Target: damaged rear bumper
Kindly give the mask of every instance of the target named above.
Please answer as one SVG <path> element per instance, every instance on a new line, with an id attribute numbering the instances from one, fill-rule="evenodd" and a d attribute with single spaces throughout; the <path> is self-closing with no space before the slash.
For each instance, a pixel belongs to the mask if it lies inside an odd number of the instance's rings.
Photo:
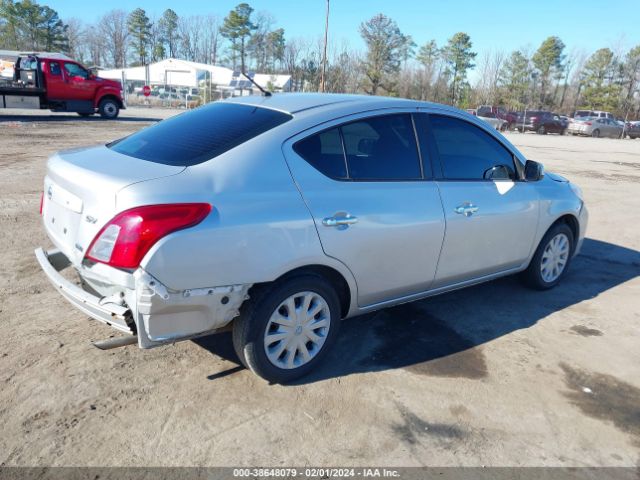
<path id="1" fill-rule="evenodd" d="M 37 248 L 35 254 L 38 262 L 49 280 L 66 299 L 77 308 L 89 316 L 130 335 L 134 333 L 131 311 L 126 305 L 110 302 L 107 297 L 99 297 L 90 293 L 79 286 L 64 278 L 59 272 L 72 265 L 67 257 L 57 249 L 46 252 L 41 248 Z"/>
<path id="2" fill-rule="evenodd" d="M 123 271 L 114 271 L 115 281 L 105 277 L 105 268 L 101 268 L 101 277 L 97 279 L 96 272 L 78 272 L 87 288 L 77 285 L 63 277 L 61 271 L 72 265 L 69 259 L 59 250 L 45 251 L 39 247 L 35 252 L 36 258 L 49 280 L 64 297 L 85 314 L 125 333 L 138 335 L 138 345 L 143 349 L 212 333 L 226 326 L 239 312 L 240 306 L 248 297 L 248 291 L 251 285 L 234 285 L 192 289 L 179 291 L 171 290 L 143 269 L 139 269 L 127 276 L 126 282 L 122 282 Z M 102 296 L 97 292 L 106 287 L 110 294 Z M 118 282 L 127 284 L 121 286 Z"/>

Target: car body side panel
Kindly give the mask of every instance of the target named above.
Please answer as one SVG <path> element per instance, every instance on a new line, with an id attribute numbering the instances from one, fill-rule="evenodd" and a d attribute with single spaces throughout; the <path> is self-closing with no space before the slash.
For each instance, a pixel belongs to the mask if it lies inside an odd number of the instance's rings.
<path id="1" fill-rule="evenodd" d="M 568 182 L 560 182 L 552 180 L 550 176 L 546 176 L 540 181 L 535 183 L 540 196 L 540 203 L 539 208 L 540 212 L 536 236 L 530 256 L 531 257 L 544 235 L 554 222 L 566 215 L 571 215 L 578 221 L 579 229 L 579 234 L 576 240 L 576 248 L 573 254 L 577 254 L 584 238 L 588 222 L 588 212 L 583 202 L 572 191 Z"/>
<path id="2" fill-rule="evenodd" d="M 125 188 L 118 195 L 118 211 L 138 205 L 158 203 L 207 202 L 213 206 L 212 212 L 201 224 L 166 236 L 154 245 L 142 261 L 141 267 L 171 289 L 178 290 L 265 282 L 272 281 L 291 270 L 306 265 L 323 265 L 339 270 L 355 293 L 356 289 L 354 280 L 344 265 L 324 255 L 313 220 L 294 184 L 282 154 L 279 141 L 265 139 L 262 143 L 248 143 L 220 156 L 214 161 L 187 168 L 182 174 L 169 178 L 145 182 Z"/>
<path id="3" fill-rule="evenodd" d="M 345 264 L 353 274 L 358 285 L 358 303 L 360 307 L 428 290 L 434 278 L 444 234 L 444 219 L 437 185 L 432 180 L 390 181 L 338 181 L 327 177 L 313 167 L 295 152 L 292 147 L 294 143 L 316 132 L 357 119 L 393 113 L 416 113 L 412 110 L 394 108 L 357 114 L 327 123 L 291 138 L 283 146 L 283 151 L 296 183 L 314 219 L 324 252 Z M 349 226 L 335 227 L 323 225 L 323 218 L 350 214 L 357 217 L 357 223 Z M 426 165 L 424 170 L 431 171 L 430 167 Z"/>
<path id="4" fill-rule="evenodd" d="M 534 186 L 526 182 L 516 181 L 439 181 L 447 225 L 446 235 L 439 263 L 434 288 L 519 267 L 527 260 L 536 234 L 539 211 L 538 194 Z M 478 207 L 478 211 L 470 216 L 456 213 L 455 208 L 466 203 L 470 203 Z"/>

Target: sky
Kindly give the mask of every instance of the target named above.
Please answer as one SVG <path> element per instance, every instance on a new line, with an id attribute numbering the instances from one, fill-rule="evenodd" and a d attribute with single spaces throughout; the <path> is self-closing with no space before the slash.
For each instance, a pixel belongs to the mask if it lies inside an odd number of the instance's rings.
<path id="1" fill-rule="evenodd" d="M 534 51 L 547 36 L 558 35 L 567 46 L 567 53 L 574 49 L 590 54 L 602 46 L 624 51 L 640 43 L 640 11 L 636 0 L 539 0 L 535 1 L 495 0 L 331 0 L 330 37 L 337 45 L 346 40 L 352 48 L 363 49 L 363 43 L 357 31 L 360 23 L 378 13 L 383 13 L 396 21 L 404 34 L 411 35 L 419 46 L 434 38 L 440 46 L 457 31 L 464 31 L 470 35 L 475 51 L 480 52 L 499 50 L 508 52 L 521 47 L 528 47 Z M 39 0 L 55 9 L 63 19 L 75 17 L 87 22 L 93 22 L 110 9 L 119 8 L 129 11 L 137 7 L 145 9 L 150 17 L 159 17 L 166 8 L 172 8 L 181 16 L 214 14 L 222 18 L 236 5 L 242 1 L 249 3 L 257 12 L 264 11 L 272 14 L 277 26 L 284 28 L 286 38 L 302 37 L 315 39 L 322 36 L 324 25 L 325 0 L 127 0 L 111 0 L 96 3 L 85 0 Z"/>

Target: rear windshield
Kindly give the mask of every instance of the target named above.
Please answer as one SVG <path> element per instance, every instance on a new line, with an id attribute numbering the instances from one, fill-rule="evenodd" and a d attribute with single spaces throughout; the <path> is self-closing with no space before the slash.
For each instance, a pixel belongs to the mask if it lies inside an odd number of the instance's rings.
<path id="1" fill-rule="evenodd" d="M 178 166 L 190 166 L 209 160 L 291 119 L 290 115 L 269 109 L 232 103 L 214 102 L 203 107 L 176 116 L 160 122 L 150 127 L 107 145 L 111 149 L 119 153 L 140 159 L 162 164 Z"/>

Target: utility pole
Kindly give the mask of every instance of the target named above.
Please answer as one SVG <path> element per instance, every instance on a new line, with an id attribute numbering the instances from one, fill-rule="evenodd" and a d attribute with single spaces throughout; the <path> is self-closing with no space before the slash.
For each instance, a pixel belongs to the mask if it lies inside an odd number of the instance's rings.
<path id="1" fill-rule="evenodd" d="M 325 92 L 326 69 L 327 59 L 327 52 L 328 34 L 329 14 L 330 0 L 326 0 L 326 11 L 325 24 L 324 41 L 324 45 L 321 76 L 320 88 L 320 92 Z"/>

